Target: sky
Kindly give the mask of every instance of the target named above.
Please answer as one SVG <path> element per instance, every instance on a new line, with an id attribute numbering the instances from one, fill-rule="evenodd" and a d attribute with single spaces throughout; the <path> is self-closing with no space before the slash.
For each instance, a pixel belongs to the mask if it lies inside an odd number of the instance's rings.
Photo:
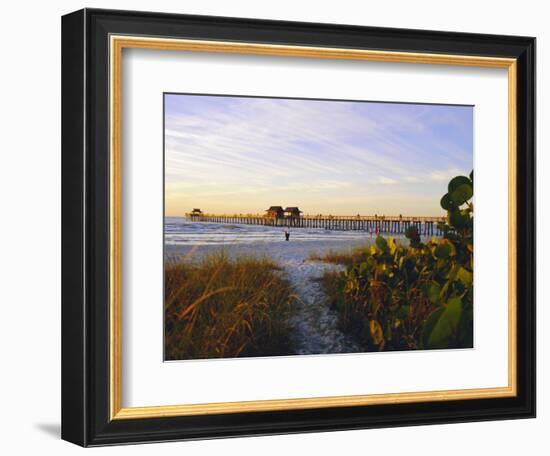
<path id="1" fill-rule="evenodd" d="M 324 100 L 312 100 L 165 94 L 165 212 L 167 216 L 182 216 L 193 208 L 199 208 L 208 213 L 262 213 L 270 206 L 297 206 L 306 214 L 347 215 L 396 215 L 437 216 L 443 214 L 439 201 L 452 177 L 461 174 L 468 175 L 473 168 L 473 106 L 459 106 Z"/>

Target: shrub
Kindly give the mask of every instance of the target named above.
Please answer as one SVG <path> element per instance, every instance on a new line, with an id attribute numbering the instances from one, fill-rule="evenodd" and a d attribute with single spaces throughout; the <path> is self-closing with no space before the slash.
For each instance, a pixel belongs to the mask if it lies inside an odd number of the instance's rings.
<path id="1" fill-rule="evenodd" d="M 406 233 L 410 246 L 398 246 L 393 238 L 377 237 L 375 245 L 371 246 L 342 273 L 329 273 L 322 279 L 326 290 L 338 312 L 341 326 L 346 331 L 352 333 L 366 350 L 397 350 L 472 347 L 473 343 L 473 202 L 473 171 L 469 177 L 459 176 L 450 181 L 447 193 L 441 198 L 441 205 L 447 212 L 446 224 L 439 225 L 444 234 L 442 239 L 422 242 L 416 227 L 411 227 Z"/>

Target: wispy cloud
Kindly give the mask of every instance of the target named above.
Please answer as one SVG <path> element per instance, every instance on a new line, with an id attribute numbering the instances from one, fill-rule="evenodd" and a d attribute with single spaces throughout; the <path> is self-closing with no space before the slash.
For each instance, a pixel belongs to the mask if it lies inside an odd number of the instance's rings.
<path id="1" fill-rule="evenodd" d="M 209 211 L 231 210 L 241 212 L 257 212 L 272 204 L 299 205 L 307 211 L 334 213 L 404 213 L 412 211 L 425 214 L 440 213 L 438 202 L 449 178 L 457 174 L 468 173 L 472 167 L 472 108 L 462 107 L 375 103 L 179 95 L 167 95 L 165 100 L 166 192 L 167 214 L 180 214 L 192 207 L 200 206 Z"/>
<path id="2" fill-rule="evenodd" d="M 398 182 L 396 179 L 390 178 L 384 176 L 380 176 L 377 181 L 381 184 L 386 185 L 390 185 L 397 184 Z"/>
<path id="3" fill-rule="evenodd" d="M 464 171 L 456 167 L 442 170 L 434 170 L 428 173 L 428 177 L 432 180 L 438 182 L 448 182 L 451 178 Z"/>

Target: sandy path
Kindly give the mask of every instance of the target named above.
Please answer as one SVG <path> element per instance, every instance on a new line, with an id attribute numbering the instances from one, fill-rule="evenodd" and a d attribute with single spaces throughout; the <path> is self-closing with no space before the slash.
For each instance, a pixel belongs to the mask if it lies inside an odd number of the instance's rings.
<path id="1" fill-rule="evenodd" d="M 242 245 L 224 246 L 224 250 L 230 255 L 246 254 L 265 255 L 271 258 L 284 268 L 285 273 L 299 296 L 296 312 L 291 321 L 293 328 L 293 344 L 295 354 L 317 354 L 358 352 L 358 347 L 338 329 L 337 316 L 330 308 L 321 286 L 317 280 L 328 270 L 338 270 L 338 266 L 308 259 L 313 251 L 321 254 L 330 250 L 346 250 L 358 245 L 358 241 L 339 240 L 330 242 L 324 241 L 300 241 L 259 243 Z M 167 246 L 166 251 L 167 257 L 173 257 L 187 254 L 192 247 L 174 246 Z M 220 248 L 220 246 L 200 246 L 191 254 L 195 257 Z M 366 239 L 359 243 L 364 246 L 370 240 Z"/>
<path id="2" fill-rule="evenodd" d="M 300 299 L 297 305 L 295 316 L 291 319 L 291 323 L 294 328 L 293 335 L 293 345 L 297 354 L 318 354 L 335 353 L 358 352 L 358 347 L 338 329 L 337 316 L 334 311 L 330 309 L 321 285 L 316 279 L 320 278 L 326 270 L 335 270 L 341 268 L 324 263 L 305 260 L 301 261 L 289 261 L 283 264 L 286 272 Z"/>

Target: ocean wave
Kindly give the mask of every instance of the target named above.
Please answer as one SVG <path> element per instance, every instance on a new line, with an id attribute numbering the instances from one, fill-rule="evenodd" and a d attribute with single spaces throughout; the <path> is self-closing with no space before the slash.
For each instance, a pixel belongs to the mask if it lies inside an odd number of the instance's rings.
<path id="1" fill-rule="evenodd" d="M 209 222 L 190 222 L 183 218 L 165 217 L 165 243 L 169 245 L 179 245 L 184 244 L 197 245 L 263 243 L 284 241 L 284 227 L 276 227 L 253 225 L 226 224 Z M 367 231 L 334 231 L 321 228 L 290 228 L 291 238 L 302 241 L 343 240 L 359 240 L 375 236 Z"/>

